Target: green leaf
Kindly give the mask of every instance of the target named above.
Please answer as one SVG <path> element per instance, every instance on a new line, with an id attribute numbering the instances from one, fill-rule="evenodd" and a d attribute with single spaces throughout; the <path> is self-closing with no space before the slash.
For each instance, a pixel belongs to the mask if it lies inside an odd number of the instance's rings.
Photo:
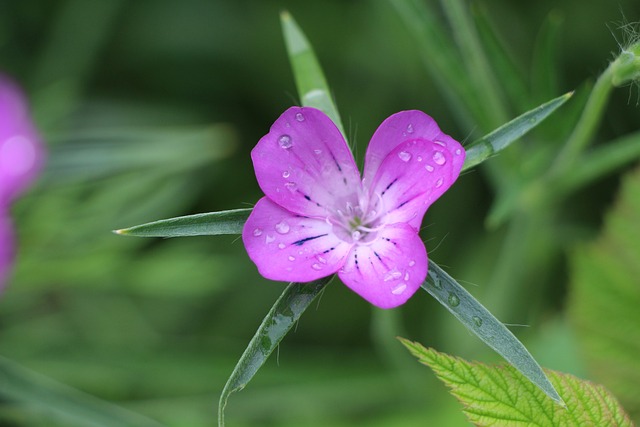
<path id="1" fill-rule="evenodd" d="M 123 229 L 115 230 L 114 233 L 122 235 L 141 237 L 176 237 L 210 235 L 241 234 L 242 228 L 252 209 L 240 209 L 198 214 L 178 217 L 156 221 Z"/>
<path id="2" fill-rule="evenodd" d="M 637 365 L 640 352 L 640 316 L 638 312 L 640 305 L 640 263 L 640 228 L 637 223 L 640 216 L 640 168 L 625 177 L 615 207 L 607 216 L 602 234 L 595 242 L 579 247 L 571 257 L 571 277 L 568 301 L 568 313 L 574 325 L 588 365 L 593 376 L 616 394 L 627 409 L 635 418 L 640 419 L 640 370 Z"/>
<path id="3" fill-rule="evenodd" d="M 436 264 L 429 259 L 428 277 L 422 287 L 444 306 L 467 328 L 477 336 L 486 344 L 494 350 L 551 398 L 561 403 L 562 400 L 547 378 L 538 364 L 524 346 L 515 336 L 463 287 Z"/>
<path id="4" fill-rule="evenodd" d="M 218 412 L 218 426 L 224 426 L 224 410 L 230 394 L 244 388 L 266 361 L 273 351 L 298 320 L 302 314 L 331 280 L 332 276 L 308 283 L 290 283 L 283 293 L 275 303 L 264 319 L 233 371 L 224 388 L 219 401 Z"/>
<path id="5" fill-rule="evenodd" d="M 625 426 L 632 427 L 632 423 L 613 396 L 603 387 L 580 379 L 571 375 L 549 370 L 547 372 L 553 384 L 567 403 L 566 407 L 555 404 L 510 366 L 491 366 L 480 363 L 471 363 L 459 358 L 425 348 L 419 344 L 401 338 L 401 341 L 420 362 L 430 367 L 440 379 L 450 388 L 451 392 L 464 406 L 464 411 L 470 421 L 477 426 L 502 426 L 533 425 L 542 427 L 573 426 Z"/>
<path id="6" fill-rule="evenodd" d="M 574 92 L 570 92 L 547 102 L 521 115 L 474 142 L 466 149 L 467 155 L 462 170 L 468 169 L 482 162 L 508 146 L 538 125 L 572 96 Z"/>
<path id="7" fill-rule="evenodd" d="M 337 109 L 331 96 L 330 91 L 320 65 L 308 40 L 291 15 L 286 11 L 281 13 L 281 22 L 283 33 L 297 88 L 303 106 L 313 107 L 321 110 L 331 118 L 343 135 L 346 135 Z"/>
<path id="8" fill-rule="evenodd" d="M 9 401 L 24 405 L 29 409 L 48 413 L 52 419 L 71 426 L 118 427 L 124 426 L 139 427 L 160 427 L 160 423 L 82 392 L 26 369 L 5 358 L 0 357 L 0 396 Z"/>

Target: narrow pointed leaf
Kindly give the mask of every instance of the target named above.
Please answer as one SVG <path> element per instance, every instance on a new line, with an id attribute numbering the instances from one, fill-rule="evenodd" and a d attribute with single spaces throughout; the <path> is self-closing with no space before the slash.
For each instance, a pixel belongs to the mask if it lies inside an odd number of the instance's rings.
<path id="1" fill-rule="evenodd" d="M 290 14 L 286 11 L 281 13 L 281 22 L 283 33 L 297 88 L 303 106 L 313 107 L 321 110 L 331 118 L 343 135 L 345 134 L 339 114 L 333 100 L 323 72 L 314 52 L 305 35 Z"/>
<path id="2" fill-rule="evenodd" d="M 535 108 L 523 114 L 503 125 L 487 135 L 469 145 L 466 150 L 467 154 L 465 160 L 462 170 L 468 169 L 478 164 L 502 150 L 521 137 L 539 124 L 554 111 L 571 98 L 573 92 L 569 92 Z"/>
<path id="3" fill-rule="evenodd" d="M 48 414 L 49 420 L 53 422 L 59 421 L 61 425 L 89 427 L 119 427 L 123 426 L 140 427 L 161 427 L 160 423 L 82 392 L 26 369 L 7 359 L 0 357 L 0 396 L 3 401 L 15 402 L 32 410 Z"/>
<path id="4" fill-rule="evenodd" d="M 506 426 L 527 425 L 545 427 L 568 426 L 605 426 L 632 427 L 632 422 L 614 397 L 603 387 L 564 373 L 547 370 L 550 379 L 567 403 L 566 408 L 555 404 L 510 366 L 491 366 L 480 363 L 472 363 L 425 347 L 401 338 L 401 341 L 419 361 L 433 369 L 437 377 L 445 383 L 464 406 L 464 411 L 469 420 L 476 426 Z"/>
<path id="5" fill-rule="evenodd" d="M 236 365 L 222 392 L 219 402 L 218 411 L 218 426 L 224 426 L 224 410 L 230 394 L 244 388 L 262 366 L 280 342 L 298 320 L 302 314 L 331 280 L 332 276 L 308 283 L 290 283 L 283 293 L 275 303 L 264 319 L 245 351 Z"/>
<path id="6" fill-rule="evenodd" d="M 421 286 L 451 312 L 461 323 L 501 356 L 546 394 L 557 402 L 562 403 L 562 400 L 538 364 L 524 346 L 514 335 L 462 286 L 436 264 L 430 260 L 427 281 Z"/>
<path id="7" fill-rule="evenodd" d="M 210 235 L 241 234 L 243 226 L 252 209 L 237 209 L 224 211 L 191 215 L 161 220 L 114 231 L 116 234 L 140 237 L 176 237 Z"/>

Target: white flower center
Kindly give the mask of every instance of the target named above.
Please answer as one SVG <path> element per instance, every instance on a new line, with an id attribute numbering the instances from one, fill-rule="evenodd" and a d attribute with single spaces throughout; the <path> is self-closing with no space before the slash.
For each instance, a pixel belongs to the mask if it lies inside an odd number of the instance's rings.
<path id="1" fill-rule="evenodd" d="M 360 245 L 367 245 L 372 243 L 377 238 L 377 232 L 385 225 L 382 221 L 382 209 L 377 209 L 381 203 L 373 203 L 367 197 L 359 196 L 357 205 L 347 201 L 342 208 L 338 208 L 327 218 L 327 222 L 333 225 L 333 231 L 343 241 Z M 382 201 L 378 196 L 380 202 Z"/>

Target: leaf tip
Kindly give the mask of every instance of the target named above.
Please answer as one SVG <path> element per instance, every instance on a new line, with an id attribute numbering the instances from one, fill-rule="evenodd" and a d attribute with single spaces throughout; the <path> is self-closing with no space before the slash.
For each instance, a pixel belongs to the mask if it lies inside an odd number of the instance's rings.
<path id="1" fill-rule="evenodd" d="M 113 233 L 119 235 L 126 235 L 128 231 L 128 229 L 118 229 L 116 230 L 112 230 Z"/>
<path id="2" fill-rule="evenodd" d="M 292 20 L 291 15 L 288 10 L 284 9 L 280 11 L 280 17 L 281 21 L 288 21 Z"/>

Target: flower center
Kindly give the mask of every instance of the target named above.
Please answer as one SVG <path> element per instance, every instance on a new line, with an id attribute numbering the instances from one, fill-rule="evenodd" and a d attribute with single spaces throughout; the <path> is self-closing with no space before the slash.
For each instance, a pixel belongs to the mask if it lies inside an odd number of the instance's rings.
<path id="1" fill-rule="evenodd" d="M 336 209 L 326 220 L 333 225 L 333 231 L 340 239 L 346 242 L 362 245 L 366 245 L 372 243 L 375 239 L 377 235 L 377 231 L 381 229 L 384 224 L 381 223 L 379 213 L 370 204 L 367 199 L 359 196 L 359 203 L 354 205 L 352 202 L 346 202 L 343 209 Z"/>

